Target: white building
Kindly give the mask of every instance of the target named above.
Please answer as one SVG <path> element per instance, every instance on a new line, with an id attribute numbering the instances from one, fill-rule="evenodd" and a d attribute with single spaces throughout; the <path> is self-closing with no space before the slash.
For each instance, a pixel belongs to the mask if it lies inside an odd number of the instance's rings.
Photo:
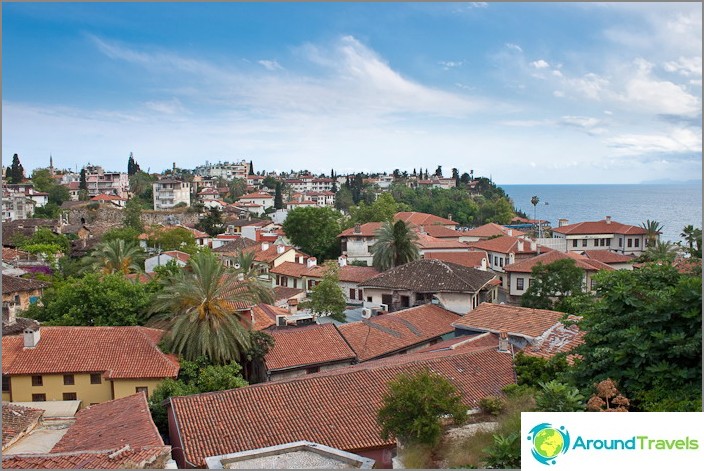
<path id="1" fill-rule="evenodd" d="M 258 193 L 252 193 L 244 195 L 238 198 L 238 202 L 250 208 L 250 213 L 260 215 L 264 213 L 268 209 L 274 207 L 274 197 L 266 193 L 260 192 Z"/>
<path id="2" fill-rule="evenodd" d="M 163 266 L 174 260 L 178 266 L 183 267 L 187 265 L 190 258 L 190 254 L 180 251 L 174 250 L 172 251 L 167 251 L 146 259 L 145 262 L 145 273 L 153 273 L 156 267 Z"/>
<path id="3" fill-rule="evenodd" d="M 244 160 L 237 162 L 219 162 L 215 164 L 205 163 L 207 165 L 196 167 L 195 172 L 198 175 L 205 177 L 222 178 L 228 181 L 232 181 L 236 178 L 246 179 L 250 170 L 250 163 Z"/>
<path id="4" fill-rule="evenodd" d="M 190 183 L 178 180 L 170 179 L 163 179 L 153 184 L 153 198 L 155 210 L 161 210 L 170 209 L 180 203 L 184 203 L 189 207 L 191 202 L 190 197 Z"/>
<path id="5" fill-rule="evenodd" d="M 107 172 L 100 166 L 89 165 L 84 167 L 86 172 L 86 180 L 89 196 L 93 197 L 102 194 L 116 195 L 123 198 L 127 198 L 129 191 L 129 177 L 127 173 L 121 172 Z"/>
<path id="6" fill-rule="evenodd" d="M 641 227 L 619 223 L 612 220 L 609 215 L 604 220 L 589 222 L 584 222 L 568 225 L 566 219 L 560 219 L 558 227 L 553 229 L 553 238 L 565 240 L 564 251 L 579 252 L 590 250 L 610 250 L 622 254 L 641 255 L 646 249 L 647 231 Z"/>

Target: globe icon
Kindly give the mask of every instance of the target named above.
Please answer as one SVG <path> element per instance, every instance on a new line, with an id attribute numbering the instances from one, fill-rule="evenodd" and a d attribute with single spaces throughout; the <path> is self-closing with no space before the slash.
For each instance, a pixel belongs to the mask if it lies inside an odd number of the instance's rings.
<path id="1" fill-rule="evenodd" d="M 533 438 L 534 449 L 540 456 L 546 459 L 551 459 L 556 457 L 562 450 L 564 446 L 564 440 L 562 434 L 557 430 L 553 428 L 547 428 L 538 432 Z"/>

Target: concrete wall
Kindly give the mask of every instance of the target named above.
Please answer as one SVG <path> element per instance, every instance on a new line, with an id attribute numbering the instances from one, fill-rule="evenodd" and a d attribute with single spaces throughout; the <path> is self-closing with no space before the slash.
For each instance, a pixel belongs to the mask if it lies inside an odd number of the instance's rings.
<path id="1" fill-rule="evenodd" d="M 16 302 L 15 296 L 19 296 L 19 310 L 26 310 L 30 305 L 30 297 L 36 297 L 38 298 L 42 296 L 43 290 L 41 289 L 37 289 L 29 291 L 24 291 L 2 294 L 2 302 Z"/>
<path id="2" fill-rule="evenodd" d="M 474 296 L 469 294 L 455 293 L 438 293 L 436 296 L 444 308 L 455 313 L 462 315 L 466 314 L 474 308 L 473 301 Z"/>
<path id="3" fill-rule="evenodd" d="M 156 388 L 164 380 L 160 378 L 153 378 L 151 379 L 117 379 L 113 381 L 114 385 L 114 394 L 115 398 L 125 397 L 136 393 L 136 387 L 148 387 L 147 395 L 150 397 Z"/>

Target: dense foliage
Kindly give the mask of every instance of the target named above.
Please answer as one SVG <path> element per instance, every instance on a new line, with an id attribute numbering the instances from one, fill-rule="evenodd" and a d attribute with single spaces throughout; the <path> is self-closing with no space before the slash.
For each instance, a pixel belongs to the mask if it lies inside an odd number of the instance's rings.
<path id="1" fill-rule="evenodd" d="M 291 210 L 283 224 L 283 229 L 292 243 L 302 251 L 317 258 L 319 263 L 324 260 L 335 259 L 340 253 L 340 244 L 337 236 L 341 231 L 341 214 L 334 209 L 327 207 L 305 207 Z"/>
<path id="2" fill-rule="evenodd" d="M 373 255 L 372 262 L 373 266 L 380 271 L 385 271 L 391 268 L 396 267 L 420 258 L 420 253 L 417 242 L 418 237 L 415 231 L 410 228 L 404 221 L 400 220 L 394 223 L 390 221 L 384 222 L 380 228 L 375 234 L 376 241 L 371 247 L 371 251 Z"/>
<path id="3" fill-rule="evenodd" d="M 407 373 L 401 374 L 388 384 L 388 391 L 383 395 L 382 406 L 377 415 L 377 420 L 382 428 L 382 437 L 386 439 L 393 435 L 407 444 L 418 443 L 436 445 L 442 434 L 440 416 L 451 415 L 455 424 L 462 424 L 466 419 L 467 407 L 462 404 L 462 397 L 452 383 L 444 377 L 428 370 L 422 370 L 413 374 Z"/>
<path id="4" fill-rule="evenodd" d="M 532 279 L 529 287 L 521 298 L 521 306 L 540 309 L 563 310 L 563 300 L 572 295 L 581 293 L 583 289 L 584 270 L 578 267 L 573 259 L 563 259 L 547 264 L 538 264 L 532 268 Z"/>
<path id="5" fill-rule="evenodd" d="M 345 322 L 344 311 L 346 307 L 346 300 L 343 291 L 339 284 L 339 279 L 337 271 L 337 265 L 331 264 L 327 268 L 325 274 L 320 282 L 312 290 L 310 297 L 310 301 L 301 307 L 308 307 L 314 312 L 329 316 L 334 319 L 341 322 Z"/>

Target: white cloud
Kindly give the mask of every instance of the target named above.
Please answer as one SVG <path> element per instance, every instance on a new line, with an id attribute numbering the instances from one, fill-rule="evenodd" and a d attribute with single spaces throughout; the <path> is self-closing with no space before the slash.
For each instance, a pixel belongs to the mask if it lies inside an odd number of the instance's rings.
<path id="1" fill-rule="evenodd" d="M 697 130 L 682 128 L 676 128 L 665 134 L 626 134 L 613 137 L 606 141 L 609 146 L 616 148 L 619 155 L 636 155 L 652 153 L 671 153 L 694 152 L 701 153 L 702 149 L 702 134 L 701 129 Z"/>
<path id="2" fill-rule="evenodd" d="M 523 53 L 523 49 L 518 45 L 513 43 L 506 43 L 505 45 L 508 49 L 512 50 Z"/>
<path id="3" fill-rule="evenodd" d="M 664 69 L 669 72 L 675 72 L 686 77 L 694 76 L 694 77 L 702 75 L 702 56 L 694 57 L 680 57 L 679 60 L 666 62 L 663 66 Z"/>
<path id="4" fill-rule="evenodd" d="M 488 7 L 488 3 L 486 2 L 470 2 L 470 6 L 476 8 L 486 8 Z"/>
<path id="5" fill-rule="evenodd" d="M 443 70 L 448 70 L 450 69 L 459 67 L 463 65 L 463 61 L 439 61 L 438 63 L 443 66 Z"/>
<path id="6" fill-rule="evenodd" d="M 160 113 L 171 115 L 185 113 L 186 111 L 180 100 L 177 98 L 172 98 L 174 99 L 163 101 L 148 101 L 144 103 L 145 107 L 153 111 Z"/>
<path id="7" fill-rule="evenodd" d="M 531 62 L 530 65 L 533 67 L 537 69 L 542 69 L 551 67 L 550 66 L 550 64 L 544 60 L 543 59 L 539 59 L 539 60 Z"/>
<path id="8" fill-rule="evenodd" d="M 282 70 L 283 68 L 277 61 L 273 60 L 258 60 L 260 61 L 256 61 L 266 69 L 270 71 Z"/>

